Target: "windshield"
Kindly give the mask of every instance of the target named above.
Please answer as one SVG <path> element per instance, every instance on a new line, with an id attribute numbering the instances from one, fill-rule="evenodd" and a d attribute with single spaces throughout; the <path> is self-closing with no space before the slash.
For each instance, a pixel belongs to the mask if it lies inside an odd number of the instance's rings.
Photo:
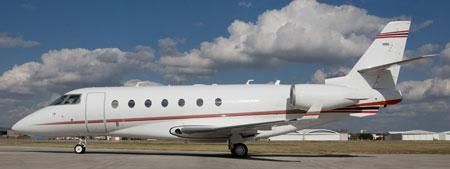
<path id="1" fill-rule="evenodd" d="M 74 104 L 78 104 L 80 102 L 81 96 L 80 94 L 76 94 L 72 95 L 64 95 L 58 98 L 49 105 L 59 105 Z"/>

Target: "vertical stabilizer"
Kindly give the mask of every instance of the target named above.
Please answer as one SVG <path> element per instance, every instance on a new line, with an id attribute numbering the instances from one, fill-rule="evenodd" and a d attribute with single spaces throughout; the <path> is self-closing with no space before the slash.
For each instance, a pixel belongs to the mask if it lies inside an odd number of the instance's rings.
<path id="1" fill-rule="evenodd" d="M 394 89 L 399 75 L 400 65 L 393 65 L 388 68 L 375 71 L 365 72 L 358 72 L 361 70 L 395 62 L 402 61 L 411 22 L 409 21 L 393 21 L 388 23 L 370 46 L 346 76 L 334 78 L 326 79 L 325 83 L 328 84 L 340 85 L 355 88 L 391 89 Z"/>

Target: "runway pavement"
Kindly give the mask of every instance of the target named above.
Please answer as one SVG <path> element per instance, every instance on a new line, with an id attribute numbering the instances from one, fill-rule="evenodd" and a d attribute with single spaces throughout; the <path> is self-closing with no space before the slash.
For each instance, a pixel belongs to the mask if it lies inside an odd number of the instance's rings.
<path id="1" fill-rule="evenodd" d="M 235 169 L 239 168 L 246 169 L 288 169 L 293 168 L 298 169 L 321 168 L 364 169 L 377 168 L 382 169 L 397 168 L 406 168 L 410 169 L 417 168 L 444 168 L 448 169 L 450 166 L 450 155 L 429 155 L 425 154 L 385 155 L 361 154 L 251 154 L 250 158 L 244 159 L 231 158 L 228 152 L 198 152 L 150 151 L 130 150 L 108 149 L 88 149 L 86 154 L 74 154 L 71 148 L 51 148 L 7 146 L 0 146 L 0 169 L 98 169 L 102 168 L 115 169 L 139 169 L 144 168 L 148 169 L 169 168 L 192 169 L 214 168 L 225 169 Z"/>

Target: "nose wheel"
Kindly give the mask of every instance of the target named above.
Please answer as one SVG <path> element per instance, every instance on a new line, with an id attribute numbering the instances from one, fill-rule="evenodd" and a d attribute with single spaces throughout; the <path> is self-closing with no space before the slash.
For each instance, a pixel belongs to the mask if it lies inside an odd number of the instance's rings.
<path id="1" fill-rule="evenodd" d="M 74 147 L 74 151 L 76 154 L 80 154 L 85 153 L 86 149 L 86 147 L 84 145 L 78 144 Z"/>
<path id="2" fill-rule="evenodd" d="M 81 154 L 85 153 L 86 149 L 87 142 L 85 137 L 81 137 L 79 140 L 79 142 L 76 146 L 75 144 L 74 151 L 77 154 Z"/>

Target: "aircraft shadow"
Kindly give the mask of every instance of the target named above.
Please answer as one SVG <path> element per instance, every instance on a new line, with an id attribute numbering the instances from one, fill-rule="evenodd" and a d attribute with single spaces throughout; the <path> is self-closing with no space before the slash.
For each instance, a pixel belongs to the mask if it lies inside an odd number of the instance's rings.
<path id="1" fill-rule="evenodd" d="M 185 156 L 194 157 L 217 158 L 221 158 L 241 160 L 253 160 L 260 161 L 283 162 L 302 162 L 298 160 L 278 159 L 283 157 L 314 158 L 348 158 L 367 157 L 371 156 L 360 155 L 342 154 L 290 154 L 278 153 L 256 154 L 251 154 L 246 158 L 236 158 L 232 156 L 228 153 L 220 153 L 185 152 L 155 152 L 123 151 L 101 151 L 92 150 L 85 153 L 88 154 L 98 154 L 121 155 L 142 155 L 153 156 L 151 155 L 158 156 Z M 54 153 L 75 154 L 71 151 L 42 150 L 32 150 L 28 151 L 22 151 L 25 152 Z"/>

